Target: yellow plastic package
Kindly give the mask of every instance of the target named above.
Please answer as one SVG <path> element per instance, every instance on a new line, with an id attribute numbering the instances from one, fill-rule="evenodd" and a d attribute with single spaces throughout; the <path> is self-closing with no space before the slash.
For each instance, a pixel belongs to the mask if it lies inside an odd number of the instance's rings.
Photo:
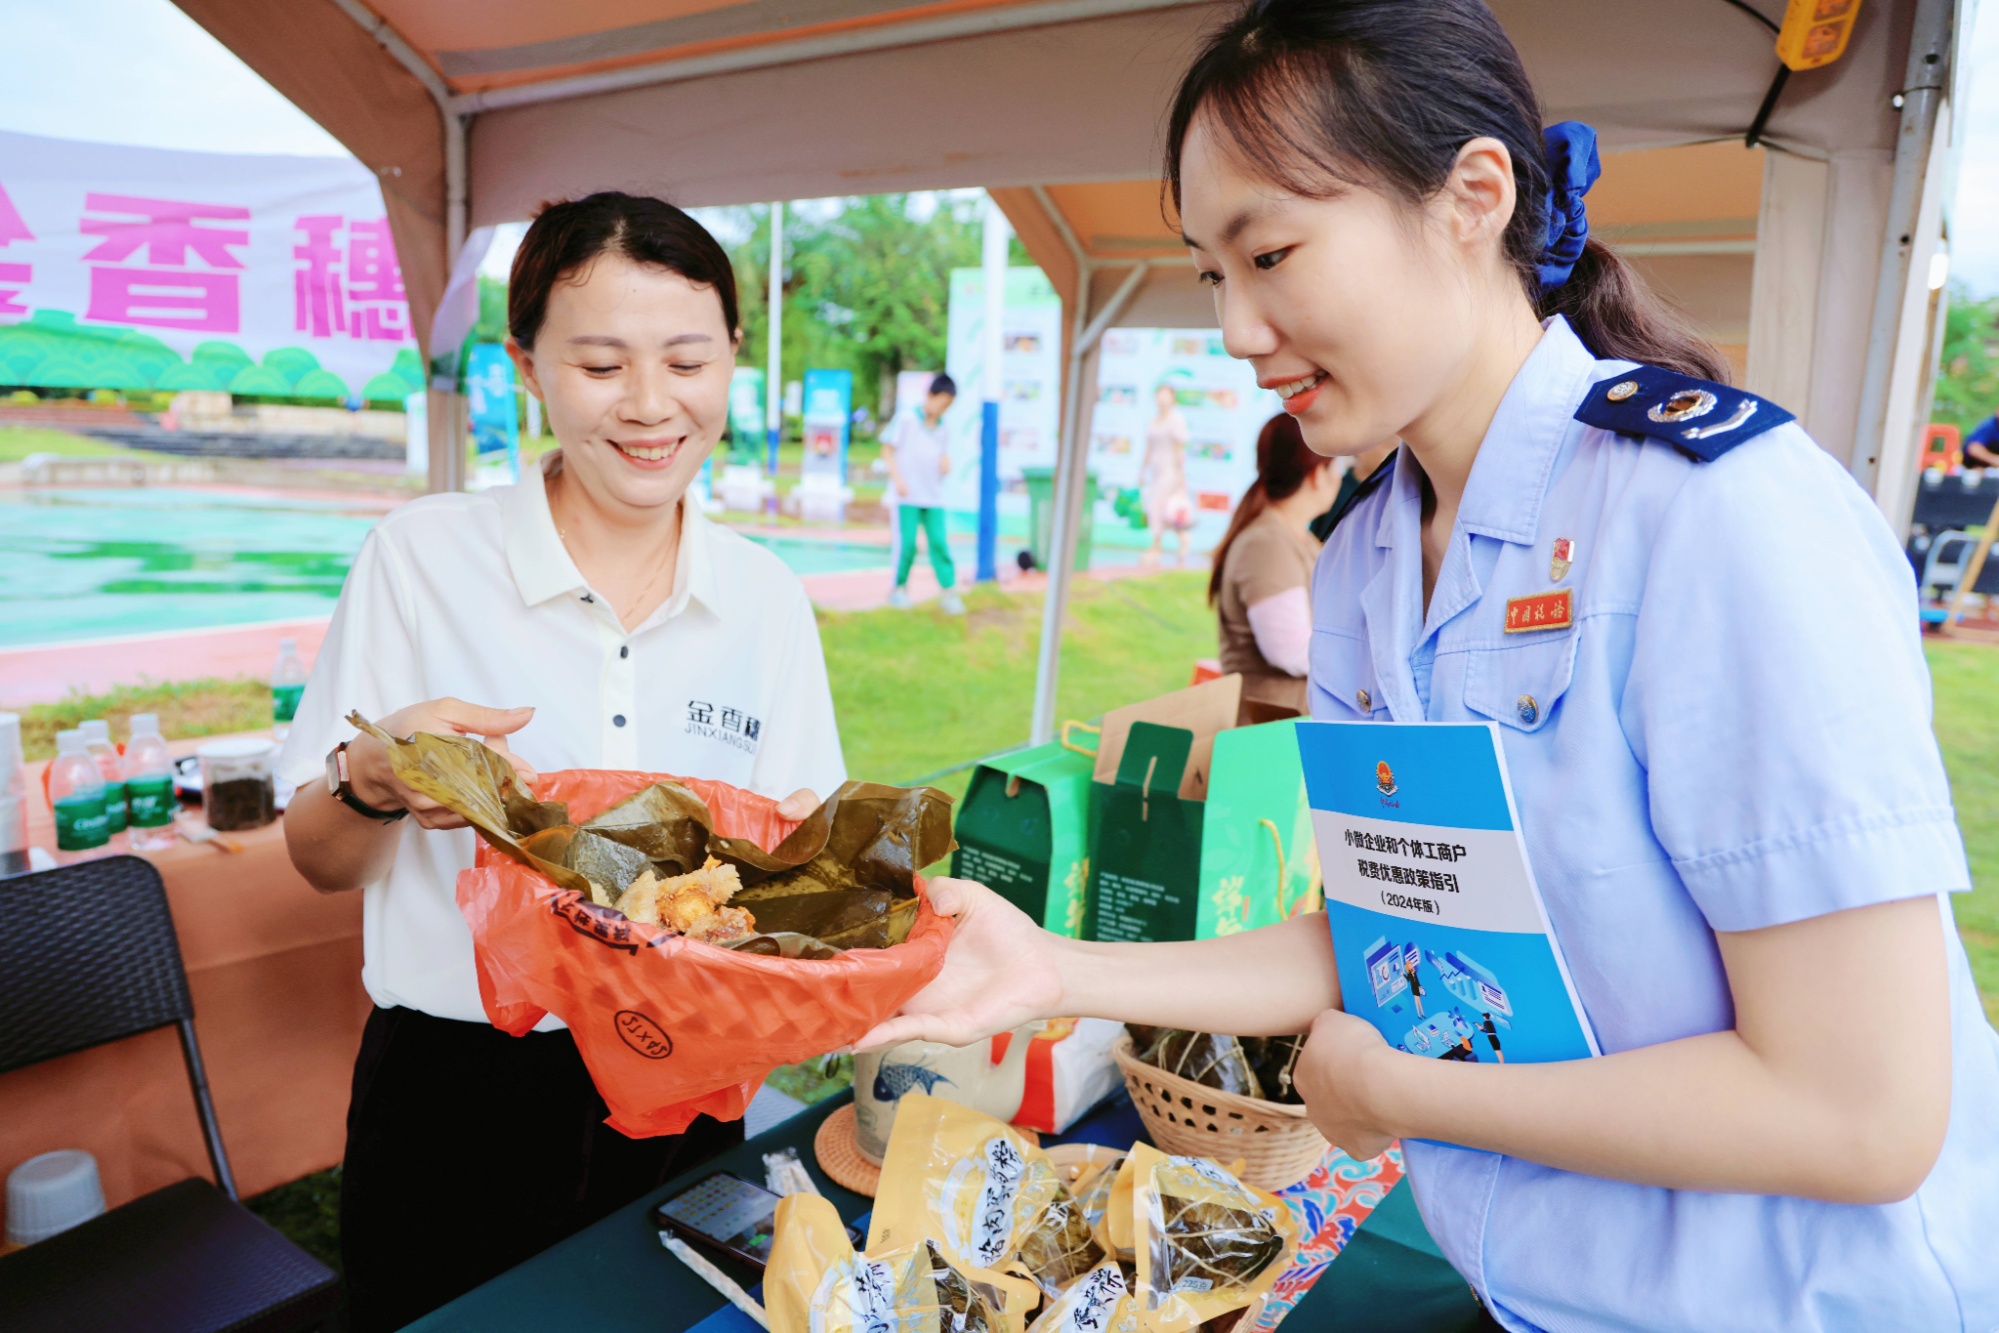
<path id="1" fill-rule="evenodd" d="M 1046 1306 L 1030 1328 L 1029 1333 L 1138 1333 L 1139 1325 L 1128 1282 L 1118 1263 L 1107 1261 L 1088 1271 Z"/>
<path id="2" fill-rule="evenodd" d="M 901 1247 L 856 1254 L 832 1203 L 819 1195 L 790 1195 L 778 1204 L 772 1252 L 765 1272 L 765 1302 L 773 1333 L 1020 1333 L 1036 1290 L 1023 1278 L 955 1267 L 933 1242 L 921 1241 Z"/>
<path id="3" fill-rule="evenodd" d="M 1247 1185 L 1208 1159 L 1167 1155 L 1142 1142 L 1134 1145 L 1115 1185 L 1106 1219 L 1109 1238 L 1118 1249 L 1130 1248 L 1135 1261 L 1134 1302 L 1144 1326 L 1159 1333 L 1176 1333 L 1256 1302 L 1266 1294 L 1298 1243 L 1292 1214 L 1276 1196 Z"/>
<path id="4" fill-rule="evenodd" d="M 927 1239 L 937 1241 L 946 1259 L 962 1269 L 999 1269 L 1014 1259 L 1051 1204 L 1064 1191 L 1056 1167 L 1020 1131 L 974 1109 L 913 1090 L 901 1099 L 885 1156 L 868 1239 L 870 1253 L 903 1247 Z"/>

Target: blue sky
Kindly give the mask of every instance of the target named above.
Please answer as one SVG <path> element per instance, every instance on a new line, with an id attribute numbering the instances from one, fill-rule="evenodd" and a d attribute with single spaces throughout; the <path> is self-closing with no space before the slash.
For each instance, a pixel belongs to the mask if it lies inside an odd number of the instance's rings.
<path id="1" fill-rule="evenodd" d="M 0 31 L 6 34 L 5 76 L 0 78 L 0 130 L 175 148 L 252 153 L 336 154 L 343 151 L 334 139 L 286 101 L 166 0 L 0 0 Z M 1983 0 L 1982 14 L 1965 52 L 1973 70 L 1958 181 L 1951 277 L 1981 295 L 1999 295 L 1999 0 Z"/>

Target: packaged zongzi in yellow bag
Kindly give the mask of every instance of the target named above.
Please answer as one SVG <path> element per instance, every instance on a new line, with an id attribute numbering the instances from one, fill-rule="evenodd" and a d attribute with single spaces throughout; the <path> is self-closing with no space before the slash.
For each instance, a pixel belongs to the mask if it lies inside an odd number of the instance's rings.
<path id="1" fill-rule="evenodd" d="M 928 1239 L 935 1240 L 948 1261 L 964 1269 L 999 1269 L 1012 1260 L 1062 1188 L 1058 1170 L 1021 1131 L 967 1106 L 913 1090 L 901 1098 L 883 1164 L 868 1240 L 870 1253 L 894 1249 Z"/>
<path id="2" fill-rule="evenodd" d="M 778 1204 L 772 1253 L 765 1274 L 765 1299 L 773 1333 L 1021 1333 L 1025 1311 L 1033 1298 L 1033 1287 L 1020 1278 L 961 1270 L 947 1261 L 933 1242 L 923 1241 L 897 1249 L 856 1254 L 831 1203 L 817 1195 L 794 1195 Z"/>
<path id="3" fill-rule="evenodd" d="M 1193 1328 L 1217 1316 L 1249 1305 L 1270 1288 L 1296 1244 L 1296 1228 L 1288 1208 L 1275 1196 L 1247 1185 L 1208 1159 L 1165 1155 L 1143 1143 L 1135 1145 L 1122 1173 L 1129 1172 L 1129 1212 L 1127 1221 L 1135 1255 L 1135 1298 L 1143 1321 L 1159 1333 Z M 1112 1236 L 1116 1236 L 1119 1199 L 1114 1191 Z"/>

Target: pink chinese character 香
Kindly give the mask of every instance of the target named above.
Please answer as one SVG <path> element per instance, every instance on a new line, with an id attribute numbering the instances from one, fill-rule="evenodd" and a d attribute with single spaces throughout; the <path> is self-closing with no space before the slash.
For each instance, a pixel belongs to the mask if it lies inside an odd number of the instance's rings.
<path id="1" fill-rule="evenodd" d="M 87 319 L 218 333 L 240 332 L 239 271 L 245 266 L 230 248 L 249 244 L 249 230 L 200 225 L 205 222 L 248 221 L 248 208 L 91 192 L 86 197 L 86 212 L 126 217 L 84 217 L 80 231 L 104 238 L 83 257 L 93 265 Z M 146 267 L 124 265 L 143 247 Z M 190 253 L 206 267 L 194 269 Z"/>

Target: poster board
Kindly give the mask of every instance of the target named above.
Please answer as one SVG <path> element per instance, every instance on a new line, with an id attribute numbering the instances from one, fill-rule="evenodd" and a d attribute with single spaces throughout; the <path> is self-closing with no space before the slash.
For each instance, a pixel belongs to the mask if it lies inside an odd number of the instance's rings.
<path id="1" fill-rule="evenodd" d="M 395 250 L 376 178 L 353 158 L 200 153 L 100 144 L 0 132 L 0 384 L 36 387 L 225 391 L 236 394 L 400 402 L 425 387 Z"/>
<path id="2" fill-rule="evenodd" d="M 1007 491 L 1019 489 L 1024 466 L 1054 466 L 1057 451 L 1060 413 L 1062 302 L 1038 267 L 1017 267 L 1008 269 L 1000 376 L 999 479 L 1004 504 Z M 977 511 L 981 448 L 982 404 L 986 397 L 984 272 L 979 268 L 951 271 L 946 370 L 958 384 L 958 396 L 945 418 L 951 469 L 943 487 L 946 508 Z"/>
<path id="3" fill-rule="evenodd" d="M 1100 344 L 1096 396 L 1090 415 L 1090 465 L 1104 494 L 1139 486 L 1147 426 L 1156 414 L 1155 392 L 1161 384 L 1171 385 L 1189 433 L 1185 468 L 1196 509 L 1228 511 L 1256 477 L 1255 442 L 1263 423 L 1283 409 L 1276 393 L 1257 387 L 1254 366 L 1228 356 L 1218 329 L 1114 328 L 1106 331 Z"/>

